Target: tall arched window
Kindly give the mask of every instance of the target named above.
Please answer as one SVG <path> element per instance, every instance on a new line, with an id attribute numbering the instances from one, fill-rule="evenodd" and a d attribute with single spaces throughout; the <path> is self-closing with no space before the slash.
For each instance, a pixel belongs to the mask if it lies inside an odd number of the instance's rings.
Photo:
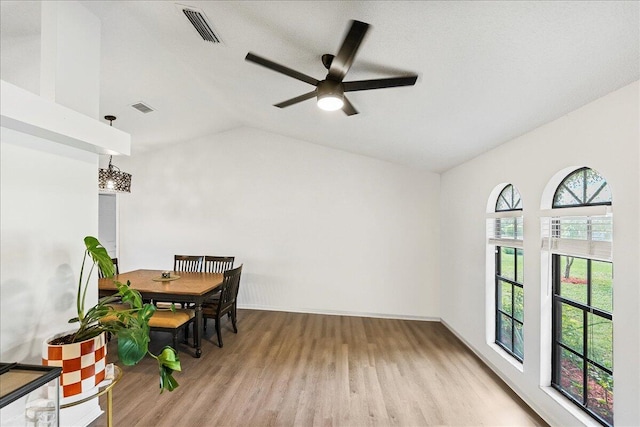
<path id="1" fill-rule="evenodd" d="M 605 207 L 612 204 L 611 191 L 605 179 L 597 171 L 587 168 L 581 168 L 567 175 L 555 191 L 553 202 L 553 211 L 546 243 L 551 254 L 553 298 L 552 321 L 552 386 L 604 425 L 613 426 L 613 305 L 612 224 L 611 209 L 591 211 L 587 207 Z M 571 208 L 580 208 L 579 215 L 571 215 Z"/>
<path id="2" fill-rule="evenodd" d="M 496 201 L 494 218 L 489 220 L 489 244 L 495 245 L 495 343 L 520 362 L 524 359 L 524 341 L 523 337 L 524 315 L 524 264 L 522 243 L 523 233 L 522 200 L 519 191 L 512 185 L 508 184 L 500 192 Z"/>

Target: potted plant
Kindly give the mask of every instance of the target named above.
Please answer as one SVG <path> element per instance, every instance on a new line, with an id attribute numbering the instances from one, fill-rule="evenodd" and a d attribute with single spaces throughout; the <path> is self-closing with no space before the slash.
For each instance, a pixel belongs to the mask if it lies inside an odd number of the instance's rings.
<path id="1" fill-rule="evenodd" d="M 63 366 L 63 371 L 61 384 L 64 397 L 82 393 L 98 384 L 104 377 L 104 368 L 106 360 L 106 333 L 117 336 L 119 360 L 125 365 L 135 365 L 147 355 L 157 360 L 159 367 L 161 393 L 165 390 L 173 391 L 178 385 L 172 373 L 181 369 L 178 353 L 172 347 L 166 346 L 159 355 L 154 355 L 148 348 L 150 330 L 148 322 L 157 308 L 151 304 L 143 304 L 140 293 L 126 284 L 115 282 L 118 289 L 117 294 L 99 299 L 98 303 L 89 309 L 85 309 L 85 301 L 91 276 L 96 264 L 106 277 L 112 277 L 116 271 L 111 258 L 106 250 L 95 237 L 87 236 L 84 241 L 86 247 L 79 277 L 76 302 L 77 316 L 68 321 L 78 325 L 76 330 L 55 336 L 44 345 L 43 352 L 43 365 Z M 92 262 L 85 280 L 83 276 L 88 258 Z M 93 366 L 88 363 L 95 362 Z"/>

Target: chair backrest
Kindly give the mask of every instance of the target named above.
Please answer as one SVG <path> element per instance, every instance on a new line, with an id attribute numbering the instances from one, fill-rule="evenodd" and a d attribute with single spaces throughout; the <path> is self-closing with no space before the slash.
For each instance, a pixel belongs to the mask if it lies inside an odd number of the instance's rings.
<path id="1" fill-rule="evenodd" d="M 210 273 L 222 273 L 233 268 L 235 257 L 231 256 L 205 256 L 204 259 L 203 271 Z"/>
<path id="2" fill-rule="evenodd" d="M 201 272 L 203 260 L 203 256 L 174 255 L 174 271 L 191 272 Z"/>
<path id="3" fill-rule="evenodd" d="M 242 264 L 240 266 L 234 269 L 228 270 L 223 273 L 224 275 L 223 283 L 221 287 L 219 302 L 217 306 L 218 314 L 224 313 L 234 306 L 237 297 L 241 275 L 242 269 Z"/>
<path id="4" fill-rule="evenodd" d="M 119 274 L 118 260 L 117 258 L 113 258 L 111 259 L 114 265 L 115 271 L 114 275 L 115 274 Z M 99 278 L 103 278 L 106 277 L 106 276 L 99 267 L 98 269 L 98 276 Z"/>

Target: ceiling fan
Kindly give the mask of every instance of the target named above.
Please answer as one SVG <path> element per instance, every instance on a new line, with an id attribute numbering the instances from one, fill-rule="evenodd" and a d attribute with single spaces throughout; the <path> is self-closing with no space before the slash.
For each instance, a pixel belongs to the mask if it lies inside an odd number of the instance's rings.
<path id="1" fill-rule="evenodd" d="M 348 92 L 414 85 L 417 79 L 417 75 L 378 79 L 342 82 L 352 64 L 359 47 L 365 36 L 370 26 L 366 23 L 354 20 L 336 56 L 328 54 L 322 55 L 322 62 L 328 73 L 324 80 L 319 80 L 249 52 L 244 59 L 315 86 L 313 91 L 279 103 L 273 106 L 284 108 L 315 97 L 320 108 L 329 111 L 334 111 L 340 109 L 349 116 L 359 113 L 343 94 Z"/>

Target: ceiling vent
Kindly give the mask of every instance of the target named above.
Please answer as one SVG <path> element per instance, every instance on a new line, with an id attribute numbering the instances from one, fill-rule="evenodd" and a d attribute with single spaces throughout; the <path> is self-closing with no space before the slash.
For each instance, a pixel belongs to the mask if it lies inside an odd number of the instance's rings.
<path id="1" fill-rule="evenodd" d="M 203 39 L 203 40 L 214 43 L 221 43 L 220 37 L 213 31 L 212 26 L 209 22 L 205 14 L 200 10 L 196 8 L 183 6 L 184 5 L 177 5 Z"/>
<path id="2" fill-rule="evenodd" d="M 149 113 L 155 111 L 155 110 L 148 105 L 142 102 L 140 102 L 130 105 L 135 109 L 143 113 Z"/>

